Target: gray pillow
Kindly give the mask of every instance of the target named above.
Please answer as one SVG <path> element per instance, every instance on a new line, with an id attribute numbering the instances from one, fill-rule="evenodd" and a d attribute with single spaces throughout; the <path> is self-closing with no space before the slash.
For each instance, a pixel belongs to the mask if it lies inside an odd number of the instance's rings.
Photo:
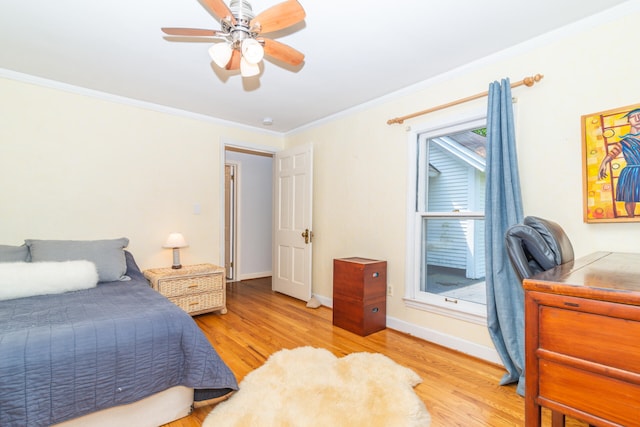
<path id="1" fill-rule="evenodd" d="M 124 249 L 129 243 L 128 238 L 118 238 L 120 239 L 79 241 L 73 240 L 40 240 L 30 239 L 24 240 L 30 252 L 32 262 L 49 261 L 86 260 L 94 263 L 98 272 L 100 282 L 131 280 L 126 275 L 126 262 Z"/>
<path id="2" fill-rule="evenodd" d="M 0 245 L 0 262 L 23 262 L 28 261 L 29 252 L 29 248 L 24 244 L 20 246 Z"/>

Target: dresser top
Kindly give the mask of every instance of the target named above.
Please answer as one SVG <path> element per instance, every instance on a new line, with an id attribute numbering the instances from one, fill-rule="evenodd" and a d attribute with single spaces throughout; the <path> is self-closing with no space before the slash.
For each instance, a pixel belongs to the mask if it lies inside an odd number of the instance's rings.
<path id="1" fill-rule="evenodd" d="M 640 305 L 640 253 L 608 252 L 597 252 L 592 254 L 541 273 L 523 281 L 523 286 L 526 290 L 560 294 L 636 305 Z"/>
<path id="2" fill-rule="evenodd" d="M 336 260 L 347 262 L 351 262 L 361 264 L 367 264 L 383 262 L 385 261 L 378 260 L 359 257 L 349 257 L 347 258 L 340 258 Z"/>
<path id="3" fill-rule="evenodd" d="M 222 267 L 206 263 L 208 264 L 202 264 L 184 265 L 179 269 L 174 269 L 170 267 L 149 269 L 144 271 L 144 275 L 148 278 L 152 278 L 156 276 L 167 277 L 177 277 L 191 275 L 209 274 L 213 273 L 224 272 L 224 268 Z"/>

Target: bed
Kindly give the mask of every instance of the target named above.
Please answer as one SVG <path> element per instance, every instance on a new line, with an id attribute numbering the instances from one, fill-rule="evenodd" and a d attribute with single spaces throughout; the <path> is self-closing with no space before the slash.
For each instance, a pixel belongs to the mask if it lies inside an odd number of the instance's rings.
<path id="1" fill-rule="evenodd" d="M 116 414 L 124 410 L 124 419 L 132 419 L 136 411 L 143 411 L 142 418 L 152 419 L 153 407 L 173 415 L 172 419 L 152 420 L 150 425 L 157 425 L 185 415 L 182 409 L 169 409 L 170 404 L 183 405 L 184 396 L 193 401 L 217 398 L 237 390 L 236 378 L 189 315 L 149 287 L 132 254 L 121 248 L 125 271 L 117 280 L 99 282 L 95 287 L 63 293 L 0 300 L 0 426 L 48 426 L 75 420 L 87 420 L 87 414 Z M 51 252 L 35 251 L 39 246 L 35 243 L 29 255 L 51 257 Z M 105 258 L 98 254 L 98 264 Z M 141 425 L 135 421 L 128 425 Z"/>

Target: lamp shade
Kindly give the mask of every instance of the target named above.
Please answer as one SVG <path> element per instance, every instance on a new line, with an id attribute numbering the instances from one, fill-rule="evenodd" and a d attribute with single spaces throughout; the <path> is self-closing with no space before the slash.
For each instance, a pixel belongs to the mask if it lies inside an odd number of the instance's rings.
<path id="1" fill-rule="evenodd" d="M 221 68 L 224 68 L 229 62 L 231 58 L 232 54 L 232 49 L 230 45 L 225 42 L 217 43 L 210 47 L 208 51 L 211 58 L 214 62 L 217 65 Z"/>
<path id="2" fill-rule="evenodd" d="M 258 64 L 263 58 L 264 54 L 264 50 L 261 44 L 255 39 L 250 38 L 242 41 L 242 54 L 248 63 L 253 64 Z"/>
<path id="3" fill-rule="evenodd" d="M 187 247 L 188 245 L 184 237 L 181 233 L 170 233 L 163 247 L 168 248 L 178 248 Z"/>
<path id="4" fill-rule="evenodd" d="M 256 64 L 249 63 L 244 57 L 242 57 L 240 63 L 240 69 L 242 77 L 250 77 L 258 75 L 260 73 L 260 69 L 258 65 Z"/>

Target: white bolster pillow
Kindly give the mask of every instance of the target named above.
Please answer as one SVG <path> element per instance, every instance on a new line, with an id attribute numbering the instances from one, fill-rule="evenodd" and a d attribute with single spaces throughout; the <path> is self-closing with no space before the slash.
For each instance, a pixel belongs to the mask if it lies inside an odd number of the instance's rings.
<path id="1" fill-rule="evenodd" d="M 95 264 L 86 260 L 74 260 L 59 262 L 18 262 L 0 263 L 0 300 L 5 300 L 26 297 L 36 295 L 54 294 L 96 287 L 98 280 L 98 274 Z"/>

